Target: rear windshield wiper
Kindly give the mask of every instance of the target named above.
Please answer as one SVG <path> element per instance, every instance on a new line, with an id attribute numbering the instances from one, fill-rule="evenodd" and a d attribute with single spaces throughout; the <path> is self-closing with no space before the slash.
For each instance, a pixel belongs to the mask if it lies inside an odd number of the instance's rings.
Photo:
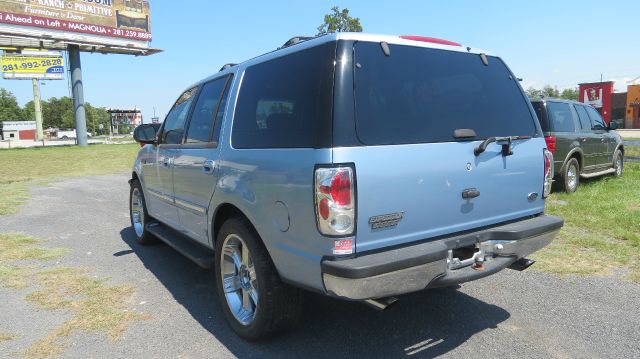
<path id="1" fill-rule="evenodd" d="M 513 154 L 511 147 L 511 143 L 516 140 L 530 139 L 532 136 L 509 136 L 507 137 L 490 137 L 481 143 L 478 147 L 474 149 L 475 156 L 479 156 L 481 153 L 485 152 L 488 145 L 494 142 L 507 142 L 502 145 L 502 155 L 506 157 Z"/>

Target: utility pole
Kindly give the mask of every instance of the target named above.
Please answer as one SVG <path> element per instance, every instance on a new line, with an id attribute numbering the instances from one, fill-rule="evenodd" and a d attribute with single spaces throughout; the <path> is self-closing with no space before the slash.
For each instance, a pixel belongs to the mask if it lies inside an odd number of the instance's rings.
<path id="1" fill-rule="evenodd" d="M 40 95 L 39 88 L 38 79 L 34 78 L 32 80 L 33 87 L 34 101 L 35 116 L 37 137 L 37 141 L 44 141 L 43 125 L 42 112 Z"/>
<path id="2" fill-rule="evenodd" d="M 78 45 L 68 45 L 69 60 L 71 73 L 71 80 L 76 131 L 77 144 L 81 147 L 87 147 L 88 145 L 86 122 L 86 112 L 84 104 L 84 99 L 81 64 L 80 57 L 80 50 Z"/>

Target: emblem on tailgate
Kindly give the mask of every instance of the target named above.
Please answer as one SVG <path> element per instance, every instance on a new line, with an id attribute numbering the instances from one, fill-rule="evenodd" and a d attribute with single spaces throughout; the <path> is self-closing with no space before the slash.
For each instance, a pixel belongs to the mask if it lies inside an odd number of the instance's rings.
<path id="1" fill-rule="evenodd" d="M 382 215 L 370 217 L 369 222 L 372 229 L 384 229 L 393 227 L 397 226 L 404 216 L 404 212 L 395 213 Z"/>

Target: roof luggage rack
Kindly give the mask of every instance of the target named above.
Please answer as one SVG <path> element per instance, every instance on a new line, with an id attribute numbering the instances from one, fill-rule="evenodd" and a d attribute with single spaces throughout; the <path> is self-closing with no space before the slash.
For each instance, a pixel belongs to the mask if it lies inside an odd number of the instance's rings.
<path id="1" fill-rule="evenodd" d="M 228 63 L 224 65 L 219 71 L 222 71 L 234 66 L 238 65 L 234 63 Z"/>
<path id="2" fill-rule="evenodd" d="M 295 45 L 299 43 L 313 39 L 315 37 L 303 36 L 297 36 L 290 39 L 281 47 L 279 49 L 285 48 L 290 46 Z"/>

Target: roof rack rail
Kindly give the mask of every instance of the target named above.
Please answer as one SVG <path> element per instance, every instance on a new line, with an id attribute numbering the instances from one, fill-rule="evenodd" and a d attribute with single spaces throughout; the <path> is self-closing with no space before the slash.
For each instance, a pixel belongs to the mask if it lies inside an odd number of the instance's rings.
<path id="1" fill-rule="evenodd" d="M 229 68 L 238 65 L 235 63 L 228 63 L 226 64 L 222 67 L 221 68 L 219 71 L 221 71 L 225 70 Z"/>
<path id="2" fill-rule="evenodd" d="M 305 36 L 297 36 L 288 40 L 283 46 L 278 49 L 280 49 L 295 45 L 299 43 L 313 39 L 315 37 Z"/>

